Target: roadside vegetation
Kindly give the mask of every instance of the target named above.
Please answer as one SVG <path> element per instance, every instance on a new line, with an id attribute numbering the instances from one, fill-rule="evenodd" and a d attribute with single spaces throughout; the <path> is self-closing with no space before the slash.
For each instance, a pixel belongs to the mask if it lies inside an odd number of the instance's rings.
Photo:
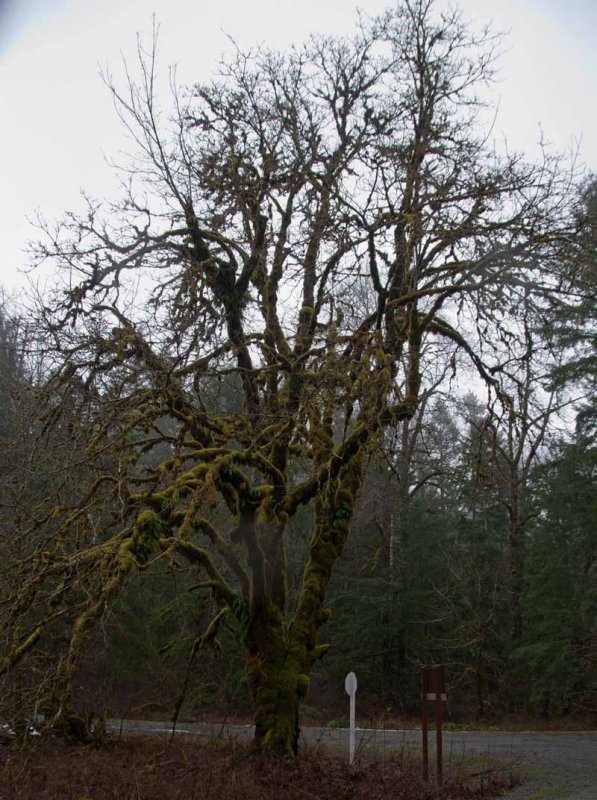
<path id="1" fill-rule="evenodd" d="M 501 789 L 516 785 L 509 771 L 490 768 L 468 776 L 457 771 L 449 775 L 441 789 L 421 780 L 419 766 L 401 755 L 378 761 L 367 760 L 348 770 L 346 759 L 307 749 L 295 760 L 258 760 L 246 747 L 218 741 L 204 742 L 178 740 L 170 745 L 162 741 L 133 739 L 109 748 L 78 748 L 55 742 L 42 744 L 21 752 L 1 753 L 0 794 L 6 800 L 75 800 L 98 798 L 102 800 L 227 800 L 303 800 L 307 797 L 317 800 L 376 800 L 389 797 L 399 800 L 483 800 L 496 796 Z"/>

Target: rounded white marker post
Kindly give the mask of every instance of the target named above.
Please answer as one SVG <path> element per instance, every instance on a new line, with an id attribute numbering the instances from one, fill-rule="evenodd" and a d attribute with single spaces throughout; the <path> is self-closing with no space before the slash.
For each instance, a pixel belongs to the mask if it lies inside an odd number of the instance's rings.
<path id="1" fill-rule="evenodd" d="M 347 673 L 345 680 L 345 690 L 350 699 L 350 716 L 349 739 L 349 764 L 352 765 L 354 761 L 355 753 L 355 719 L 356 693 L 358 685 L 356 676 L 354 672 Z"/>

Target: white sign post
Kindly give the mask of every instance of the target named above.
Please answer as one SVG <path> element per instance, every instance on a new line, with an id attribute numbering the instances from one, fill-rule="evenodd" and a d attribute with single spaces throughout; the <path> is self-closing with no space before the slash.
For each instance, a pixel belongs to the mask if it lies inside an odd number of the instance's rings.
<path id="1" fill-rule="evenodd" d="M 356 676 L 354 672 L 347 673 L 345 680 L 345 690 L 350 699 L 350 718 L 349 741 L 349 764 L 352 765 L 354 761 L 355 753 L 355 719 L 356 693 L 358 685 Z"/>

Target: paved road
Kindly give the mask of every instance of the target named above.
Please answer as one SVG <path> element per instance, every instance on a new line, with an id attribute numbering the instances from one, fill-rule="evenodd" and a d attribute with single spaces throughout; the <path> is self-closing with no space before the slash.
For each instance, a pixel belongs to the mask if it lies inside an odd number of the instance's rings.
<path id="1" fill-rule="evenodd" d="M 451 759 L 466 758 L 467 764 L 478 757 L 481 766 L 488 755 L 504 763 L 505 768 L 525 778 L 525 784 L 508 795 L 509 800 L 597 800 L 597 731 L 587 732 L 445 732 L 444 737 L 444 754 Z M 357 729 L 357 750 L 385 747 L 391 750 L 406 747 L 414 749 L 420 746 L 420 730 L 368 730 Z M 196 723 L 179 723 L 176 732 L 181 734 L 238 739 L 250 739 L 253 734 L 253 726 L 219 725 Z M 113 720 L 108 724 L 111 730 L 125 734 L 169 734 L 171 730 L 169 723 L 125 720 L 121 722 Z M 302 737 L 307 743 L 347 747 L 348 731 L 326 728 L 307 727 L 302 730 Z"/>

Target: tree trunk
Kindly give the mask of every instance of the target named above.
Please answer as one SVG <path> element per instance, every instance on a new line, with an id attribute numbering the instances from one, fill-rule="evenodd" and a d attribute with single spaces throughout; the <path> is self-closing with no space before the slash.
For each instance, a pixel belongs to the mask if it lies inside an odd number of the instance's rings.
<path id="1" fill-rule="evenodd" d="M 299 703 L 302 698 L 300 687 L 300 674 L 296 666 L 292 663 L 293 659 L 286 657 L 268 665 L 263 658 L 259 664 L 251 664 L 249 668 L 251 692 L 253 702 L 255 726 L 254 747 L 256 751 L 278 756 L 296 756 L 298 751 L 299 730 Z"/>
<path id="2" fill-rule="evenodd" d="M 485 701 L 484 682 L 482 662 L 482 650 L 479 649 L 475 663 L 475 681 L 477 700 L 477 708 L 476 719 L 478 723 L 483 720 L 485 715 Z"/>
<path id="3" fill-rule="evenodd" d="M 317 498 L 315 526 L 310 545 L 310 557 L 304 571 L 300 594 L 292 623 L 288 625 L 285 612 L 286 591 L 274 591 L 281 586 L 280 570 L 285 571 L 285 563 L 278 552 L 268 573 L 269 581 L 263 583 L 264 591 L 257 591 L 254 578 L 252 604 L 247 634 L 247 677 L 252 700 L 255 720 L 255 750 L 273 755 L 292 756 L 297 754 L 299 733 L 298 714 L 300 701 L 306 696 L 312 665 L 327 652 L 329 645 L 317 645 L 318 631 L 332 613 L 325 607 L 325 598 L 333 567 L 343 551 L 349 531 L 356 495 L 362 478 L 362 459 L 360 455 L 344 466 L 336 479 L 328 481 L 325 498 Z M 255 568 L 254 576 L 260 572 Z"/>
<path id="4" fill-rule="evenodd" d="M 522 640 L 522 605 L 524 562 L 524 526 L 521 507 L 522 502 L 521 495 L 521 484 L 517 468 L 513 466 L 511 470 L 510 485 L 510 496 L 507 508 L 509 516 L 508 545 L 508 560 L 510 607 L 510 635 L 512 644 L 515 645 Z"/>
<path id="5" fill-rule="evenodd" d="M 299 704 L 308 689 L 307 660 L 299 651 L 296 645 L 292 646 L 282 623 L 282 616 L 274 605 L 270 606 L 255 611 L 250 629 L 247 659 L 247 677 L 254 711 L 255 729 L 254 746 L 256 751 L 280 756 L 296 756 L 298 749 L 299 727 Z"/>

